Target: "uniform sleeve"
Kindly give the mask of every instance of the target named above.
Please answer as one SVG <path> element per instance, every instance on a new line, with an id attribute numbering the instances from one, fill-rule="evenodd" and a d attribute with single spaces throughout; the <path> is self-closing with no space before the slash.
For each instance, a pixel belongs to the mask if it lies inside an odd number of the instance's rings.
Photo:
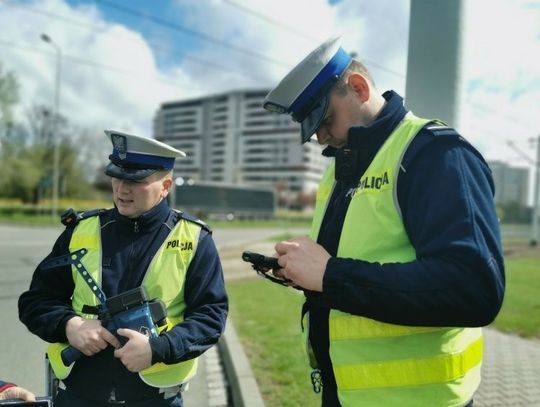
<path id="1" fill-rule="evenodd" d="M 153 354 L 152 363 L 161 362 L 170 364 L 194 358 L 201 354 L 217 342 L 223 331 L 228 311 L 228 301 L 225 288 L 222 268 L 218 253 L 211 235 L 203 230 L 200 237 L 196 253 L 187 271 L 185 287 L 185 296 L 186 308 L 183 321 L 174 327 L 168 332 L 150 340 Z"/>
<path id="2" fill-rule="evenodd" d="M 38 265 L 33 274 L 29 290 L 21 294 L 18 303 L 20 321 L 33 333 L 48 342 L 67 342 L 65 327 L 67 320 L 76 315 L 71 306 L 71 297 L 73 293 L 74 287 L 70 266 L 61 267 L 45 270 L 41 268 L 44 260 L 69 253 L 69 243 L 73 229 L 67 228 L 60 236 L 55 243 L 51 253 Z"/>
<path id="3" fill-rule="evenodd" d="M 406 152 L 410 162 L 400 173 L 398 195 L 406 231 L 417 255 L 417 260 L 406 263 L 381 264 L 349 259 L 333 258 L 329 261 L 323 281 L 323 295 L 332 308 L 389 323 L 420 326 L 483 326 L 493 321 L 502 304 L 505 282 L 499 227 L 493 200 L 493 184 L 489 168 L 474 149 L 456 138 L 434 137 L 426 146 L 413 153 Z"/>

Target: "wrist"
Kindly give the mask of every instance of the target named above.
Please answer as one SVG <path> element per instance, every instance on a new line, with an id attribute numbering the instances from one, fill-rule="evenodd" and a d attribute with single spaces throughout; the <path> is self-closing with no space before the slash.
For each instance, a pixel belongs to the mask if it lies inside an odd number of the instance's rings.
<path id="1" fill-rule="evenodd" d="M 65 333 L 67 338 L 69 338 L 70 334 L 72 333 L 79 328 L 83 320 L 80 316 L 75 315 L 66 320 L 65 325 Z"/>

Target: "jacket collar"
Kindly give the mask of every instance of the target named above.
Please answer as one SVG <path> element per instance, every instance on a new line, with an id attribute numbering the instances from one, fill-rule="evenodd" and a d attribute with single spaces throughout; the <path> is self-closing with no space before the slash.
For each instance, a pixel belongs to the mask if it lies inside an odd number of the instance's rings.
<path id="1" fill-rule="evenodd" d="M 119 213 L 116 207 L 114 209 L 114 218 L 117 222 L 120 228 L 121 228 L 127 232 L 142 233 L 147 233 L 157 228 L 167 220 L 170 210 L 167 202 L 164 198 L 159 204 L 137 218 L 129 218 L 124 216 Z"/>
<path id="2" fill-rule="evenodd" d="M 394 91 L 387 91 L 382 95 L 386 101 L 386 103 L 377 118 L 368 126 L 355 126 L 350 128 L 348 132 L 348 148 L 359 150 L 367 150 L 372 153 L 377 151 L 388 137 L 401 121 L 407 112 L 404 106 L 402 97 Z M 329 146 L 323 150 L 323 156 L 334 157 L 336 153 L 336 149 Z"/>

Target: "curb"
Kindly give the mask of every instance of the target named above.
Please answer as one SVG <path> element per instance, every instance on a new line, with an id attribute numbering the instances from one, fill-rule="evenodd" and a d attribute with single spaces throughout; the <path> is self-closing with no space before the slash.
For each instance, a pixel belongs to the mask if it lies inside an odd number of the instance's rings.
<path id="1" fill-rule="evenodd" d="M 230 386 L 233 407 L 264 407 L 265 405 L 247 357 L 243 349 L 231 319 L 227 320 L 224 334 L 218 343 L 218 347 L 221 357 L 226 376 Z"/>

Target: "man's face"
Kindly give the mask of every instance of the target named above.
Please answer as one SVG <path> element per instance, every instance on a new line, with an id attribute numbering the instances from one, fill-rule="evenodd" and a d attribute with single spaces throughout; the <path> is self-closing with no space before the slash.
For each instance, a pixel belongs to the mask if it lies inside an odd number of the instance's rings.
<path id="1" fill-rule="evenodd" d="M 163 177 L 163 174 L 155 173 L 150 176 L 141 180 L 133 181 L 115 178 L 112 178 L 113 200 L 120 214 L 129 218 L 136 218 L 148 211 L 158 204 L 167 194 L 173 181 L 168 177 Z"/>
<path id="2" fill-rule="evenodd" d="M 336 148 L 341 148 L 347 145 L 348 132 L 351 127 L 363 124 L 361 118 L 361 107 L 362 103 L 356 98 L 354 93 L 349 91 L 345 94 L 340 94 L 334 90 L 330 95 L 330 103 L 325 117 L 316 133 L 318 143 L 322 145 L 327 145 Z"/>

